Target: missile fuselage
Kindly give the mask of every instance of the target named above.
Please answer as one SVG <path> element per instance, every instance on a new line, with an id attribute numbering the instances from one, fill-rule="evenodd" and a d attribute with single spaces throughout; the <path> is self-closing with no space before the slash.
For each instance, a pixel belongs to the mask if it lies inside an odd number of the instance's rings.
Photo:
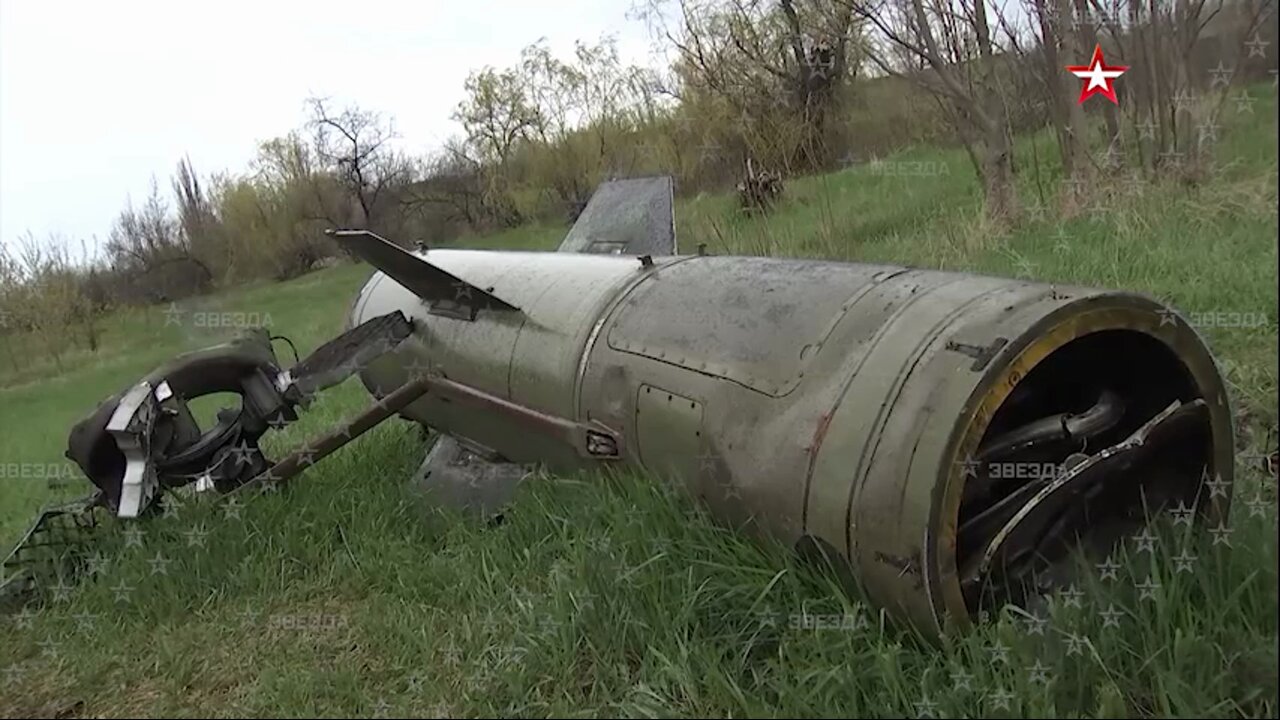
<path id="1" fill-rule="evenodd" d="M 557 473 L 623 464 L 685 487 L 717 520 L 794 545 L 808 542 L 835 554 L 872 601 L 933 635 L 966 623 L 981 603 L 982 588 L 1012 574 L 1013 563 L 1035 563 L 1037 578 L 1049 577 L 1068 549 L 1120 533 L 1143 503 L 1194 504 L 1211 523 L 1226 515 L 1229 493 L 1205 492 L 1205 479 L 1231 483 L 1232 423 L 1226 391 L 1212 356 L 1195 330 L 1165 305 L 1139 294 L 885 265 L 706 255 L 660 257 L 440 249 L 416 253 L 416 257 L 498 300 L 473 313 L 425 298 L 378 270 L 352 303 L 349 325 L 398 310 L 413 322 L 413 335 L 361 372 L 364 385 L 381 397 L 424 372 L 467 390 L 462 394 L 430 392 L 401 410 L 403 416 L 517 463 L 541 463 Z M 557 427 L 596 428 L 600 434 L 547 432 Z"/>

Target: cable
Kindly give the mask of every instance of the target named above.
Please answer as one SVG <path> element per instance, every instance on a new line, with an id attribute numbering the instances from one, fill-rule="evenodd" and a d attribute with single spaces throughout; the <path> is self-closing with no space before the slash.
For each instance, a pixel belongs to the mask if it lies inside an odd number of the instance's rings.
<path id="1" fill-rule="evenodd" d="M 284 340 L 290 347 L 294 355 L 295 365 L 301 360 L 295 345 L 288 337 L 281 335 L 273 335 L 275 336 L 270 336 L 269 341 L 273 342 L 278 339 Z"/>

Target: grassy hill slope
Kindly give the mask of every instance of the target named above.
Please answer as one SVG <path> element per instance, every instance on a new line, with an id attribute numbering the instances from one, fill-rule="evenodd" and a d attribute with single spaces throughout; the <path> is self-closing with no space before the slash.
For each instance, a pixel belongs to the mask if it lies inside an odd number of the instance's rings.
<path id="1" fill-rule="evenodd" d="M 1277 157 L 1275 92 L 1265 86 L 1251 112 L 1237 114 L 1222 135 L 1220 173 L 1200 188 L 1107 181 L 1086 210 L 1065 220 L 1050 208 L 1059 173 L 1047 138 L 1022 140 L 1021 197 L 1042 207 L 1014 232 L 995 232 L 980 220 L 978 189 L 964 152 L 921 149 L 825 176 L 793 180 L 783 207 L 763 220 L 740 217 L 729 197 L 703 196 L 679 203 L 678 232 L 684 251 L 704 241 L 712 253 L 765 253 L 890 262 L 1146 291 L 1194 316 L 1222 361 L 1241 419 L 1241 468 L 1230 534 L 1192 538 L 1185 527 L 1161 520 L 1154 548 L 1129 547 L 1116 577 L 1098 580 L 1039 619 L 1011 612 L 945 648 L 933 648 L 898 629 L 779 548 L 751 544 L 712 523 L 687 499 L 638 477 L 547 479 L 529 486 L 504 526 L 486 529 L 425 510 L 404 485 L 424 449 L 416 427 L 390 421 L 309 472 L 289 489 L 235 506 L 194 502 L 128 536 L 118 528 L 105 533 L 100 574 L 17 617 L 0 620 L 0 715 L 197 715 L 746 715 L 1269 716 L 1277 711 L 1276 487 L 1257 461 L 1276 425 Z M 344 266 L 305 277 L 112 317 L 97 355 L 66 358 L 66 371 L 46 380 L 0 388 L 0 541 L 11 542 L 41 502 L 83 492 L 83 480 L 50 489 L 48 477 L 68 471 L 62 456 L 68 426 L 101 399 L 180 350 L 207 345 L 227 333 L 226 323 L 257 322 L 293 339 L 303 354 L 332 335 L 369 268 Z M 368 402 L 358 383 L 348 381 L 271 444 L 277 450 L 294 445 Z M 552 248 L 566 228 L 530 227 L 465 242 L 470 247 Z"/>

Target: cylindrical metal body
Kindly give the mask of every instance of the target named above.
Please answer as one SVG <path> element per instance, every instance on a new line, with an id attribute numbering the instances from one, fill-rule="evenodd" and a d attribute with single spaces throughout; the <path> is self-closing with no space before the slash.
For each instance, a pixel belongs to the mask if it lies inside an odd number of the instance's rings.
<path id="1" fill-rule="evenodd" d="M 1158 303 L 1136 294 L 892 266 L 744 257 L 635 258 L 576 254 L 432 250 L 418 256 L 522 309 L 519 313 L 484 312 L 473 321 L 432 314 L 420 299 L 379 272 L 370 279 L 352 306 L 351 324 L 398 309 L 415 322 L 414 336 L 367 368 L 361 378 L 378 395 L 392 391 L 417 371 L 429 371 L 548 415 L 604 424 L 623 438 L 623 461 L 685 484 L 720 520 L 796 544 L 806 537 L 840 553 L 871 600 L 935 635 L 973 612 L 959 586 L 957 527 L 978 508 L 965 509 L 967 469 L 984 438 L 1053 412 L 1085 410 L 1100 386 L 1120 392 L 1126 401 L 1123 421 L 1096 442 L 1116 443 L 1172 402 L 1202 398 L 1208 406 L 1207 441 L 1195 456 L 1228 484 L 1232 473 L 1232 428 L 1225 389 L 1209 351 L 1190 325 Z M 559 471 L 592 463 L 573 448 L 549 441 L 508 417 L 428 394 L 401 411 L 409 418 L 493 449 L 514 462 L 542 462 Z M 1227 493 L 1199 494 L 1199 466 L 1170 492 L 1217 520 L 1227 511 Z"/>

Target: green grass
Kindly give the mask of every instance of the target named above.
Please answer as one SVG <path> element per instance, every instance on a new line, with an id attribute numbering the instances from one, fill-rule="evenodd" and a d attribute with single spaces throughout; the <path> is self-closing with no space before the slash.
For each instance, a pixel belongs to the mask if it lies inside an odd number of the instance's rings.
<path id="1" fill-rule="evenodd" d="M 1117 577 L 1091 580 L 1077 606 L 1059 597 L 1038 620 L 1009 611 L 939 649 L 912 636 L 781 548 L 748 541 L 711 522 L 696 504 L 632 475 L 542 480 L 527 487 L 503 526 L 483 527 L 423 508 L 405 485 L 424 448 L 416 427 L 389 421 L 325 461 L 283 492 L 249 498 L 234 514 L 213 500 L 190 501 L 173 516 L 146 523 L 136 544 L 113 522 L 102 535 L 103 572 L 0 625 L 0 714 L 105 715 L 781 716 L 1274 716 L 1278 710 L 1276 485 L 1255 462 L 1276 423 L 1276 133 L 1274 93 L 1268 88 L 1251 116 L 1238 117 L 1222 137 L 1220 173 L 1199 189 L 1108 180 L 1091 210 L 1063 219 L 1053 210 L 1009 230 L 990 229 L 980 218 L 978 189 L 963 151 L 919 149 L 888 159 L 891 164 L 790 181 L 785 204 L 764 220 L 738 216 L 729 197 L 704 196 L 679 203 L 678 233 L 685 252 L 704 241 L 711 252 L 768 253 L 909 264 L 1145 291 L 1200 317 L 1233 312 L 1267 316 L 1264 327 L 1201 327 L 1223 365 L 1240 418 L 1240 469 L 1230 535 L 1214 539 L 1161 519 L 1154 548 L 1128 547 Z M 226 332 L 195 325 L 195 312 L 243 313 L 292 338 L 303 354 L 335 333 L 368 268 L 344 266 L 284 283 L 243 288 L 185 303 L 180 323 L 161 306 L 108 318 L 100 351 L 66 356 L 62 373 L 39 382 L 6 376 L 0 394 L 0 455 L 8 469 L 0 488 L 0 540 L 11 542 L 40 503 L 84 491 L 83 481 L 54 490 L 36 469 L 61 463 L 67 427 L 104 397 L 178 351 L 208 345 Z M 356 411 L 368 401 L 358 383 L 348 381 L 271 444 L 277 453 Z M 1050 198 L 1059 179 L 1049 140 L 1022 140 L 1021 195 L 1029 203 L 1040 195 L 1029 159 L 1034 141 L 1041 183 Z M 541 225 L 468 241 L 466 247 L 554 248 L 565 228 Z"/>

